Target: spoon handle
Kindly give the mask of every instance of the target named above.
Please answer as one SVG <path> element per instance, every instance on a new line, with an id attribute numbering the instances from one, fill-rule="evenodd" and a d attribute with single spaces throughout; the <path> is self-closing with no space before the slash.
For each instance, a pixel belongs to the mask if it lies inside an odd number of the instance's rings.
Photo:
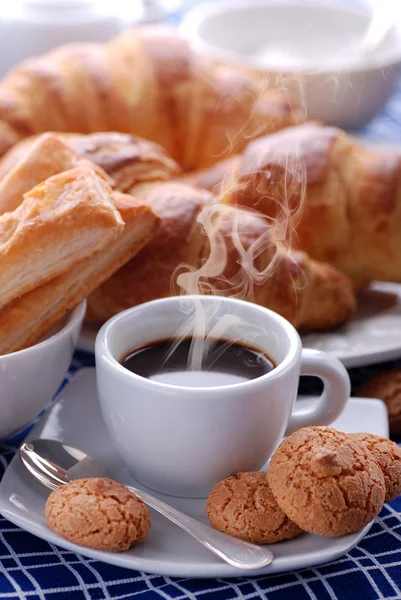
<path id="1" fill-rule="evenodd" d="M 145 492 L 131 486 L 127 486 L 130 490 L 143 500 L 146 504 L 167 518 L 225 561 L 236 568 L 247 569 L 257 569 L 270 564 L 273 559 L 273 554 L 268 548 L 264 548 L 221 533 L 183 513 L 180 511 Z"/>

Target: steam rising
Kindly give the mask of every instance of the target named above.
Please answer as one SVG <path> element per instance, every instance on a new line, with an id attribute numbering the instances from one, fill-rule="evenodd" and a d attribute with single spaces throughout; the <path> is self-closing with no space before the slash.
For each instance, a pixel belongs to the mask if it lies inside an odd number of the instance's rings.
<path id="1" fill-rule="evenodd" d="M 182 308 L 191 315 L 176 336 L 180 339 L 192 336 L 192 340 L 188 366 L 189 370 L 201 370 L 204 358 L 212 350 L 214 339 L 225 339 L 228 331 L 231 343 L 238 341 L 252 343 L 260 334 L 266 337 L 269 333 L 247 323 L 235 315 L 223 315 L 214 325 L 216 308 L 204 306 L 202 295 L 222 295 L 239 299 L 252 300 L 254 296 L 254 286 L 269 285 L 268 281 L 274 274 L 283 257 L 288 258 L 296 226 L 302 215 L 304 205 L 306 182 L 305 164 L 295 144 L 288 155 L 275 156 L 276 171 L 269 170 L 269 163 L 264 164 L 263 152 L 256 160 L 253 170 L 245 180 L 237 179 L 223 186 L 222 194 L 204 207 L 198 215 L 197 222 L 207 238 L 210 254 L 198 268 L 183 264 L 176 270 L 175 277 L 183 295 L 193 295 L 197 296 L 190 306 L 184 302 Z M 263 212 L 254 209 L 229 205 L 230 197 L 239 197 L 244 190 L 258 200 Z M 236 249 L 238 269 L 232 278 L 226 276 L 228 254 L 227 245 Z M 255 218 L 263 222 L 259 235 L 255 238 Z M 264 264 L 257 260 L 263 253 L 270 258 Z M 249 123 L 245 123 L 238 135 L 243 135 Z M 253 132 L 252 137 L 257 137 L 259 132 Z M 298 81 L 300 96 L 302 90 Z M 234 140 L 228 140 L 229 147 Z"/>

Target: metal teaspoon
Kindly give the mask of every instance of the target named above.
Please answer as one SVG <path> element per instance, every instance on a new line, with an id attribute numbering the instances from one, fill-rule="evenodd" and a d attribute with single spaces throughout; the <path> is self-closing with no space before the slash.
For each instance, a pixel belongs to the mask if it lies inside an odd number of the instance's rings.
<path id="1" fill-rule="evenodd" d="M 53 490 L 74 480 L 87 477 L 110 477 L 102 464 L 82 451 L 55 440 L 40 439 L 21 444 L 19 451 L 20 459 L 29 472 L 44 485 Z M 126 486 L 149 506 L 174 523 L 227 563 L 239 569 L 256 569 L 269 565 L 273 559 L 273 554 L 269 549 L 246 542 L 219 532 L 174 508 L 155 497 L 143 491 L 131 486 Z"/>

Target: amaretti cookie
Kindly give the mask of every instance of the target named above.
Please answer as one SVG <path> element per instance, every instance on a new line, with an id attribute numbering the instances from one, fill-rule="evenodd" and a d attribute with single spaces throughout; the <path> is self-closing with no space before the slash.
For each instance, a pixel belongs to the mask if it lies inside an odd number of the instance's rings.
<path id="1" fill-rule="evenodd" d="M 47 499 L 45 512 L 48 525 L 56 533 L 70 542 L 80 545 L 106 551 L 116 552 L 128 550 L 132 545 L 145 540 L 149 533 L 150 527 L 150 517 L 149 512 L 143 501 L 121 484 L 106 478 L 88 478 L 74 481 L 53 491 Z"/>
<path id="2" fill-rule="evenodd" d="M 331 536 L 338 536 L 357 531 L 372 520 L 381 510 L 385 497 L 385 485 L 383 473 L 366 445 L 346 434 L 332 428 L 311 426 L 298 430 L 282 442 L 272 457 L 267 477 L 273 494 L 279 505 L 291 520 L 304 530 L 316 534 Z"/>
<path id="3" fill-rule="evenodd" d="M 386 491 L 385 502 L 389 502 L 397 497 L 401 494 L 401 449 L 397 444 L 386 438 L 372 434 L 364 433 L 351 434 L 353 438 L 366 443 L 373 456 L 377 462 L 383 473 Z"/>
<path id="4" fill-rule="evenodd" d="M 206 509 L 207 515 L 213 527 L 218 530 L 229 535 L 254 543 L 261 544 L 274 543 L 282 540 L 294 538 L 302 532 L 300 528 L 287 517 L 278 505 L 270 489 L 265 472 L 243 472 L 221 481 L 214 486 L 207 501 Z"/>

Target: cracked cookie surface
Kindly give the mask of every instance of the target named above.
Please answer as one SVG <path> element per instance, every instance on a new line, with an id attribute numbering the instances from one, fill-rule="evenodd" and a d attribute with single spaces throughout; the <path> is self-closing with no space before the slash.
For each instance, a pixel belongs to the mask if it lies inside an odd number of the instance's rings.
<path id="1" fill-rule="evenodd" d="M 45 510 L 47 523 L 52 530 L 65 539 L 76 544 L 101 550 L 117 552 L 127 550 L 134 544 L 142 541 L 147 537 L 150 527 L 150 517 L 148 509 L 142 501 L 122 484 L 106 478 L 88 478 L 74 481 L 54 490 L 47 499 Z"/>
<path id="2" fill-rule="evenodd" d="M 207 500 L 206 509 L 207 515 L 214 528 L 229 535 L 254 543 L 261 544 L 272 543 L 293 538 L 302 533 L 301 529 L 290 520 L 279 507 L 270 489 L 265 472 L 243 472 L 221 481 L 214 486 Z"/>
<path id="3" fill-rule="evenodd" d="M 312 426 L 298 430 L 282 442 L 273 455 L 269 466 L 268 477 L 271 489 L 276 500 L 285 513 L 301 528 L 311 533 L 330 536 L 338 536 L 357 531 L 372 520 L 380 511 L 383 505 L 385 496 L 385 486 L 382 472 L 366 445 L 354 439 L 349 435 L 328 427 L 316 427 Z"/>
<path id="4" fill-rule="evenodd" d="M 388 412 L 390 427 L 390 431 L 392 435 L 401 435 L 401 368 L 394 368 L 382 372 L 367 380 L 357 391 L 357 396 L 371 398 L 377 398 L 382 400 L 386 405 Z"/>
<path id="5" fill-rule="evenodd" d="M 385 502 L 389 502 L 397 497 L 401 494 L 401 449 L 398 445 L 387 438 L 372 434 L 362 433 L 352 434 L 353 438 L 366 443 L 370 451 L 377 462 L 383 473 L 386 491 Z"/>

